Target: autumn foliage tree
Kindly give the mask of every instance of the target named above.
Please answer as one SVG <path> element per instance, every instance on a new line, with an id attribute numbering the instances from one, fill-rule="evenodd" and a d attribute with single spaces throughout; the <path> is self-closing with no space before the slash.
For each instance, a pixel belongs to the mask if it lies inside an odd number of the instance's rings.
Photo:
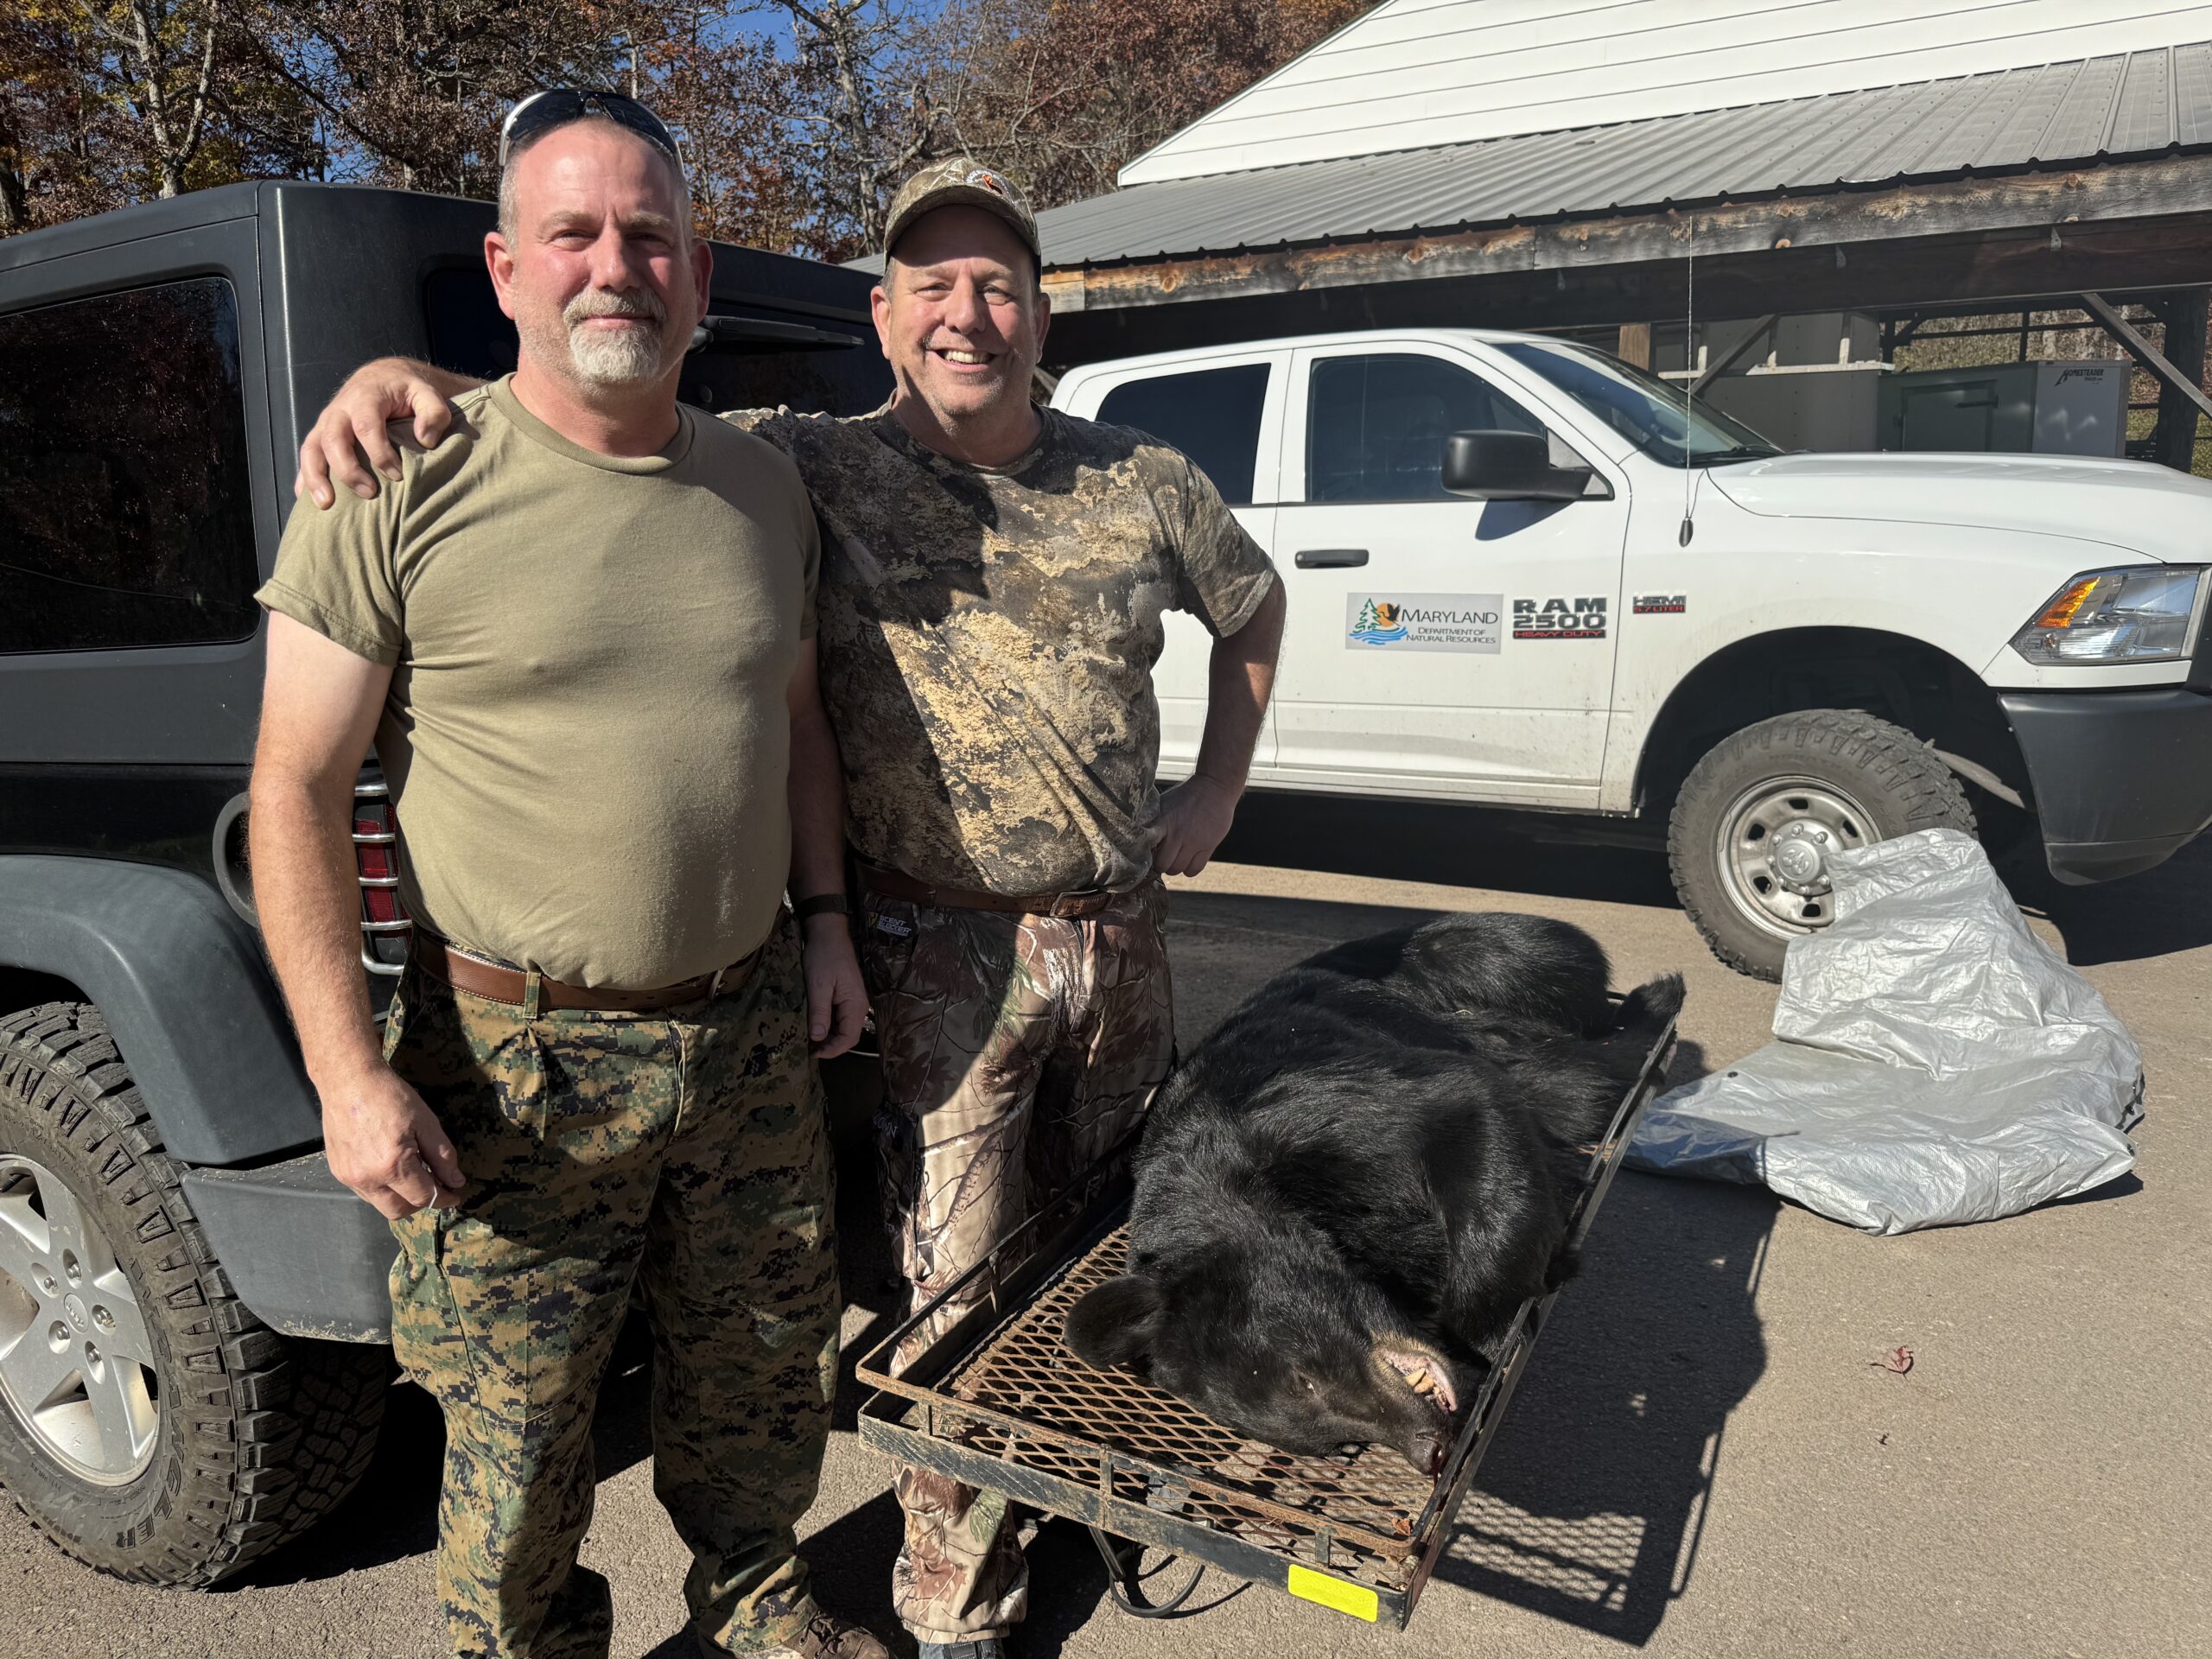
<path id="1" fill-rule="evenodd" d="M 240 178 L 305 175 L 487 197 L 496 189 L 499 124 L 515 99 L 551 85 L 597 85 L 634 92 L 653 105 L 683 139 L 702 232 L 765 246 L 842 258 L 875 245 L 890 195 L 918 164 L 964 149 L 986 156 L 1046 207 L 1112 188 L 1117 168 L 1366 9 L 1366 0 L 0 0 L 0 234 Z"/>
<path id="2" fill-rule="evenodd" d="M 956 146 L 988 157 L 1014 177 L 1041 207 L 1109 192 L 1122 166 L 1369 10 L 1374 0 L 956 0 L 935 26 L 939 60 L 947 65 L 939 117 Z"/>
<path id="3" fill-rule="evenodd" d="M 307 111 L 268 65 L 260 36 L 267 17 L 258 0 L 11 0 L 0 9 L 0 232 L 22 230 L 143 199 L 170 196 L 240 177 L 302 173 L 320 166 L 320 150 Z"/>

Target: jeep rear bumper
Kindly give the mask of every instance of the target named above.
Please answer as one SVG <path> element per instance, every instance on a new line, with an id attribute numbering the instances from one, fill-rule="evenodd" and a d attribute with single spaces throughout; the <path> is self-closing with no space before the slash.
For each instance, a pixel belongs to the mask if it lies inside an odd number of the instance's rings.
<path id="1" fill-rule="evenodd" d="M 321 1152 L 249 1170 L 192 1169 L 182 1178 L 185 1194 L 241 1301 L 265 1323 L 286 1335 L 359 1343 L 390 1341 L 391 1317 L 388 1281 L 397 1244 L 388 1224 L 374 1209 L 337 1181 Z"/>
<path id="2" fill-rule="evenodd" d="M 2085 885 L 2148 870 L 2161 863 L 2212 823 L 2212 696 L 2178 687 L 2090 692 L 2005 692 L 1999 698 L 2023 753 L 2050 869 L 2063 883 Z"/>

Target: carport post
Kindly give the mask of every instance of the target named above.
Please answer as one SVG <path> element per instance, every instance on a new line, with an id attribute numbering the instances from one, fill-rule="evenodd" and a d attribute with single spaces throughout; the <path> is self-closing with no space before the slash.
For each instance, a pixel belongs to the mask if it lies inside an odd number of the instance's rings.
<path id="1" fill-rule="evenodd" d="M 1652 327 L 1648 323 L 1624 323 L 1619 326 L 1617 354 L 1623 361 L 1648 371 L 1651 368 L 1652 351 Z"/>
<path id="2" fill-rule="evenodd" d="M 2190 384 L 2202 386 L 2207 339 L 2207 294 L 2202 289 L 2174 294 L 2158 308 L 2164 322 L 2164 356 Z M 2152 453 L 2157 461 L 2186 474 L 2193 469 L 2199 411 L 2177 389 L 2162 380 Z"/>
<path id="3" fill-rule="evenodd" d="M 2181 447 L 2180 469 L 2189 470 L 2194 440 L 2194 422 L 2169 423 L 2165 415 L 2168 396 L 2205 414 L 2212 414 L 2212 403 L 2200 385 L 2205 343 L 2203 289 L 2195 289 L 2176 297 L 2194 302 L 2194 372 L 2185 373 L 2149 342 L 2114 307 L 2096 293 L 2085 291 L 2081 296 L 2085 306 L 2123 346 L 2161 382 L 2159 443 L 2165 442 L 2165 433 L 2177 427 L 2189 432 L 2189 438 Z"/>

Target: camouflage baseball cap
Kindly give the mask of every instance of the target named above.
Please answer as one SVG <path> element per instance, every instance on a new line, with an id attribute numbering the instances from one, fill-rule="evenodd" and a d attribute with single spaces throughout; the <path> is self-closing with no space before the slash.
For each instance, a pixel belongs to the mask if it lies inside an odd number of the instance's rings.
<path id="1" fill-rule="evenodd" d="M 882 246 L 887 257 L 904 231 L 925 213 L 950 205 L 972 205 L 996 215 L 1009 226 L 1029 249 L 1041 259 L 1041 245 L 1033 215 L 1025 199 L 1002 175 L 967 156 L 957 156 L 930 164 L 909 178 L 899 188 L 891 203 Z"/>

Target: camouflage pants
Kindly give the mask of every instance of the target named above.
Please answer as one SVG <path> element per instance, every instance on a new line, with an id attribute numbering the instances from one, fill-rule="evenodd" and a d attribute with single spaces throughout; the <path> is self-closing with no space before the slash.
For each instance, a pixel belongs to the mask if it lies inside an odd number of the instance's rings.
<path id="1" fill-rule="evenodd" d="M 881 1046 L 886 1099 L 878 1121 L 886 1211 L 916 1307 L 933 1298 L 1044 1201 L 1067 1186 L 1138 1122 L 1172 1059 L 1173 1019 L 1162 889 L 1155 880 L 1129 893 L 1092 918 L 1065 919 L 926 906 L 870 893 L 861 916 L 861 956 Z M 906 1537 L 893 1571 L 894 1610 L 918 1638 L 950 1643 L 1003 1634 L 1027 1612 L 1027 1570 L 1004 1497 L 908 1467 L 896 1477 Z M 952 1309 L 899 1356 L 905 1362 L 963 1310 Z"/>
<path id="2" fill-rule="evenodd" d="M 740 1652 L 777 1644 L 815 1612 L 793 1528 L 814 1496 L 830 1420 L 840 1306 L 832 1219 L 832 1165 L 819 1086 L 806 1046 L 804 980 L 789 923 L 779 925 L 747 982 L 719 998 L 648 1014 L 551 1011 L 525 1020 L 518 1008 L 451 990 L 410 968 L 386 1033 L 386 1053 L 452 1135 L 470 1185 L 459 1210 L 423 1211 L 393 1224 L 403 1249 L 391 1276 L 395 1350 L 409 1373 L 438 1400 L 448 1427 L 436 1575 L 454 1654 L 468 1656 L 606 1656 L 613 1623 L 607 1582 L 575 1561 L 594 1503 L 590 1420 L 634 1281 L 641 1285 L 654 1338 L 652 1420 L 655 1491 L 694 1558 L 684 1587 L 693 1630 L 709 1648 Z"/>

